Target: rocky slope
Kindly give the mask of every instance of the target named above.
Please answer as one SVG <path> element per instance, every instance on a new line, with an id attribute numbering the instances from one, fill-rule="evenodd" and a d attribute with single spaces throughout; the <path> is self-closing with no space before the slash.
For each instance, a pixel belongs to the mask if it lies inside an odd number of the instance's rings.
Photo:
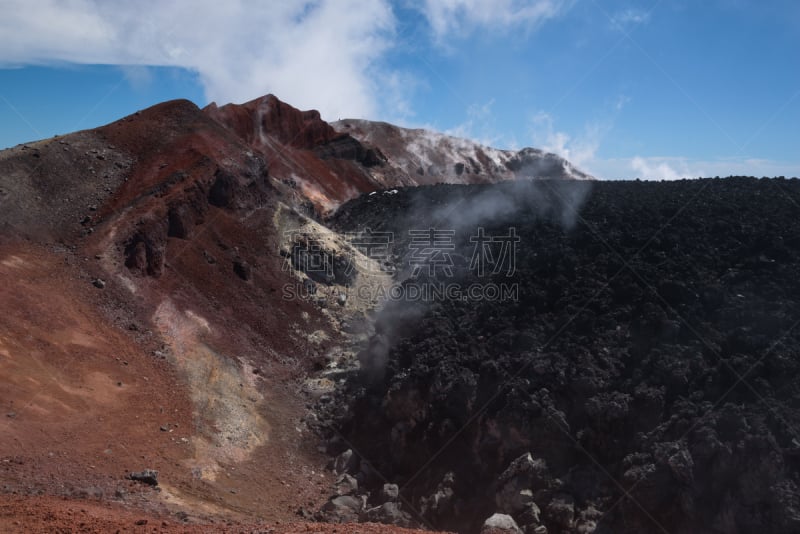
<path id="1" fill-rule="evenodd" d="M 363 196 L 343 206 L 330 223 L 342 231 L 393 232 L 392 261 L 399 265 L 421 259 L 412 229 L 452 230 L 451 238 L 426 245 L 447 255 L 426 255 L 420 273 L 399 276 L 404 297 L 388 303 L 376 320 L 374 334 L 361 348 L 362 369 L 351 374 L 335 401 L 320 405 L 323 420 L 335 422 L 336 433 L 329 433 L 330 452 L 357 451 L 349 470 L 366 489 L 378 494 L 385 478 L 395 484 L 410 513 L 430 526 L 476 533 L 485 519 L 497 512 L 510 515 L 525 532 L 706 533 L 766 531 L 788 533 L 800 530 L 800 421 L 798 384 L 800 295 L 797 273 L 800 263 L 800 180 L 731 178 L 664 183 L 594 182 L 589 189 L 577 182 L 512 183 L 487 186 L 436 186 L 401 190 L 395 195 Z M 474 236 L 509 236 L 511 226 L 519 238 L 513 269 L 476 271 Z M 417 290 L 443 283 L 483 289 L 464 298 L 408 298 Z M 517 289 L 505 295 L 485 289 L 504 285 Z"/>
<path id="2" fill-rule="evenodd" d="M 31 143 L 0 152 L 0 425 L 0 529 L 5 531 L 102 530 L 159 526 L 165 531 L 190 532 L 276 528 L 278 532 L 327 527 L 294 523 L 309 520 L 391 522 L 397 525 L 472 529 L 495 511 L 505 511 L 526 527 L 534 523 L 515 506 L 536 501 L 549 528 L 588 528 L 596 510 L 609 510 L 609 521 L 646 524 L 624 504 L 613 507 L 614 487 L 585 495 L 580 476 L 593 483 L 600 478 L 553 428 L 539 437 L 524 422 L 559 412 L 615 476 L 655 476 L 638 487 L 651 488 L 668 525 L 675 510 L 665 472 L 662 450 L 639 436 L 638 397 L 654 402 L 648 425 L 666 425 L 678 407 L 701 401 L 667 379 L 698 358 L 678 336 L 662 351 L 672 357 L 665 369 L 637 343 L 675 327 L 630 287 L 633 301 L 610 301 L 575 323 L 584 328 L 550 351 L 538 377 L 518 386 L 543 406 L 502 397 L 512 407 L 479 421 L 469 443 L 434 465 L 420 464 L 481 404 L 514 364 L 535 359 L 531 348 L 575 309 L 579 298 L 599 287 L 614 263 L 584 231 L 579 240 L 559 226 L 580 227 L 576 210 L 607 232 L 611 243 L 628 252 L 654 223 L 667 221 L 693 190 L 688 185 L 664 192 L 643 185 L 597 184 L 590 181 L 512 181 L 521 178 L 587 178 L 560 159 L 528 148 L 518 153 L 498 151 L 444 136 L 358 121 L 329 125 L 314 111 L 300 111 L 270 95 L 241 105 L 197 107 L 186 100 L 166 102 L 95 129 Z M 737 328 L 760 328 L 769 322 L 772 293 L 796 257 L 787 208 L 756 186 L 731 181 L 709 198 L 709 213 L 663 236 L 648 276 L 689 284 L 678 295 L 698 293 L 690 276 L 709 277 L 734 256 L 734 244 L 719 261 L 700 256 L 699 245 L 722 247 L 709 237 L 685 249 L 694 224 L 734 232 L 743 253 L 759 254 L 735 272 L 770 268 L 773 287 L 759 279 L 735 294 L 758 299 L 760 315 L 751 315 L 726 288 L 722 305 L 705 310 L 705 300 L 685 297 L 701 322 L 734 321 Z M 374 257 L 377 236 L 362 229 L 395 231 L 397 248 L 412 244 L 408 229 L 472 229 L 477 222 L 497 231 L 513 222 L 526 246 L 516 278 L 524 298 L 516 304 L 443 302 L 415 308 L 388 302 L 375 324 L 375 312 L 414 272 L 406 252 Z M 497 476 L 526 452 L 547 463 L 547 493 L 527 482 L 505 497 Z M 748 510 L 775 499 L 774 525 L 792 525 L 790 482 L 767 494 L 759 471 L 746 480 L 760 491 Z M 771 203 L 753 216 L 781 222 L 784 241 L 769 249 L 758 249 L 767 228 L 745 221 L 744 197 L 758 194 Z M 617 391 L 628 404 L 616 420 L 602 415 Z M 781 475 L 794 469 L 787 452 L 762 468 Z M 754 418 L 745 435 L 769 431 L 783 448 L 785 435 Z M 628 376 L 619 368 L 644 357 L 649 370 Z M 342 421 L 325 414 L 344 405 L 359 417 Z M 778 324 L 793 316 L 793 294 L 787 294 Z M 713 521 L 696 510 L 707 502 L 693 492 L 698 525 Z M 696 256 L 706 270 L 696 273 L 679 262 Z M 742 446 L 726 433 L 718 439 L 736 455 Z M 716 521 L 733 521 L 744 530 L 754 521 L 722 514 Z M 487 489 L 502 496 L 493 505 L 476 496 Z M 720 326 L 722 348 L 740 340 Z M 719 497 L 728 509 L 744 502 L 735 494 Z M 649 384 L 643 393 L 614 373 Z M 483 185 L 399 188 L 442 182 Z M 470 257 L 460 250 L 453 268 L 468 265 Z M 705 370 L 699 363 L 683 373 L 689 379 Z M 653 443 L 673 440 L 666 426 Z M 740 338 L 750 344 L 751 331 L 741 329 Z M 320 446 L 319 434 L 338 436 Z M 603 339 L 611 355 L 596 353 Z M 631 318 L 653 316 L 640 326 Z M 662 272 L 674 263 L 677 275 Z"/>
<path id="3" fill-rule="evenodd" d="M 0 451 L 4 495 L 39 495 L 113 502 L 149 517 L 164 517 L 177 522 L 296 520 L 298 506 L 322 505 L 329 480 L 322 457 L 297 423 L 304 410 L 298 383 L 336 338 L 330 318 L 317 306 L 298 300 L 275 303 L 292 274 L 279 254 L 285 233 L 306 223 L 285 185 L 270 177 L 265 160 L 234 134 L 187 101 L 173 101 L 147 109 L 101 128 L 28 144 L 0 153 L 0 263 L 2 322 L 0 329 L 0 399 L 4 412 Z M 148 469 L 158 471 L 157 485 L 130 480 L 130 474 Z M 15 502 L 12 520 L 36 519 L 36 504 L 26 510 Z M 325 330 L 331 335 L 311 338 L 310 333 Z"/>
<path id="4" fill-rule="evenodd" d="M 354 313 L 363 313 L 376 303 L 355 298 L 340 302 L 343 284 L 381 285 L 387 276 L 312 280 L 317 274 L 300 260 L 310 248 L 328 251 L 325 262 L 351 253 L 347 242 L 313 220 L 352 196 L 381 187 L 367 171 L 382 161 L 369 149 L 321 121 L 317 112 L 301 112 L 270 96 L 243 105 L 201 110 L 187 100 L 163 103 L 96 129 L 35 142 L 0 152 L 0 293 L 0 403 L 3 407 L 0 459 L 9 530 L 39 528 L 39 506 L 24 499 L 34 495 L 112 502 L 146 516 L 193 524 L 211 521 L 297 521 L 305 510 L 316 510 L 326 502 L 334 481 L 302 420 L 307 394 L 328 387 L 325 382 L 304 383 L 310 372 L 341 351 L 340 323 Z M 158 471 L 157 485 L 130 479 L 131 472 Z M 314 292 L 301 294 L 286 293 L 299 287 Z"/>
<path id="5" fill-rule="evenodd" d="M 220 107 L 212 103 L 203 110 L 206 115 L 225 127 L 267 163 L 269 174 L 277 181 L 293 189 L 299 201 L 308 201 L 319 212 L 328 213 L 337 207 L 340 203 L 361 193 L 375 190 L 385 185 L 375 181 L 367 170 L 371 166 L 380 165 L 384 162 L 373 149 L 367 148 L 346 134 L 339 134 L 327 123 L 322 121 L 317 111 L 301 111 L 269 95 L 241 105 L 230 104 Z"/>
<path id="6" fill-rule="evenodd" d="M 390 186 L 392 180 L 398 180 L 400 185 L 410 186 L 443 183 L 488 183 L 518 179 L 569 179 L 586 180 L 592 177 L 575 168 L 571 163 L 556 155 L 533 148 L 525 148 L 519 151 L 501 150 L 485 146 L 470 140 L 451 136 L 424 129 L 407 129 L 383 122 L 349 119 L 333 122 L 333 127 L 339 132 L 350 135 L 364 144 L 377 146 L 385 157 L 387 165 L 373 169 L 372 174 L 382 178 L 386 186 Z"/>

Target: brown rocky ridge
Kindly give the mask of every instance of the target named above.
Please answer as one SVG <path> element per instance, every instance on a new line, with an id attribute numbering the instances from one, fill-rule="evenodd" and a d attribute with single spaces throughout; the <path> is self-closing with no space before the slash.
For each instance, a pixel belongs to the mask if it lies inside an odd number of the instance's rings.
<path id="1" fill-rule="evenodd" d="M 360 194 L 411 183 L 374 138 L 368 143 L 326 124 L 317 111 L 300 111 L 270 95 L 241 105 L 198 107 L 186 100 L 165 102 L 97 128 L 20 145 L 0 152 L 0 401 L 2 405 L 0 441 L 0 531 L 151 529 L 184 532 L 271 528 L 278 532 L 326 530 L 324 526 L 299 526 L 335 496 L 336 474 L 325 467 L 329 459 L 306 423 L 308 402 L 332 390 L 335 381 L 318 376 L 318 371 L 337 362 L 351 366 L 357 337 L 342 330 L 350 321 L 365 321 L 379 303 L 374 299 L 342 298 L 350 287 L 390 285 L 389 274 L 358 273 L 329 280 L 304 272 L 299 258 L 313 246 L 322 246 L 331 262 L 356 253 L 344 237 L 320 224 L 321 218 Z M 287 287 L 306 290 L 305 294 L 287 294 Z"/>

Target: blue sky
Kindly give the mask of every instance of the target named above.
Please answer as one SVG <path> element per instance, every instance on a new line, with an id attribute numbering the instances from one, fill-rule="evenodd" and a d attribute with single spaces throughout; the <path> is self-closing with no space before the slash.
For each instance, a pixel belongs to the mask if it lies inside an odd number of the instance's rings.
<path id="1" fill-rule="evenodd" d="M 128 4 L 95 0 L 0 0 L 0 147 L 104 124 L 134 111 L 171 98 L 187 98 L 202 106 L 210 102 L 242 102 L 271 92 L 297 107 L 319 109 L 327 120 L 356 116 L 431 128 L 506 148 L 534 146 L 557 152 L 599 178 L 644 178 L 659 179 L 737 174 L 800 176 L 800 2 L 789 0 L 624 1 L 620 0 L 402 0 L 228 1 L 223 6 L 206 0 L 163 2 L 149 0 Z"/>

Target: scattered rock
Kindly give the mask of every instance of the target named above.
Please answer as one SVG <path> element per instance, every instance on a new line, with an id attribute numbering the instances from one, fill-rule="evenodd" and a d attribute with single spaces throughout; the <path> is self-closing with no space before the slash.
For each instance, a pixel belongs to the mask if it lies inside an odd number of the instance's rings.
<path id="1" fill-rule="evenodd" d="M 374 469 L 369 462 L 361 461 L 355 476 L 361 486 L 366 486 L 373 487 L 377 484 L 379 484 L 382 478 Z"/>
<path id="2" fill-rule="evenodd" d="M 553 478 L 549 475 L 546 463 L 543 459 L 534 459 L 530 453 L 526 453 L 513 461 L 500 476 L 498 481 L 500 489 L 495 496 L 495 502 L 498 509 L 505 513 L 516 514 L 527 507 L 534 499 L 532 490 L 539 490 L 551 487 Z"/>
<path id="3" fill-rule="evenodd" d="M 302 506 L 297 509 L 296 514 L 297 515 L 302 518 L 308 520 L 313 520 L 314 518 L 314 512 L 310 511 L 305 507 Z"/>
<path id="4" fill-rule="evenodd" d="M 533 528 L 537 528 L 541 526 L 541 511 L 538 505 L 534 502 L 530 500 L 516 515 L 517 519 L 522 526 L 527 530 Z"/>
<path id="5" fill-rule="evenodd" d="M 510 516 L 505 514 L 495 513 L 484 522 L 480 532 L 482 534 L 522 534 L 522 532 L 514 519 Z"/>
<path id="6" fill-rule="evenodd" d="M 354 522 L 358 522 L 363 506 L 363 500 L 353 496 L 345 495 L 333 497 L 322 507 L 321 514 L 323 519 L 329 522 L 337 523 Z"/>
<path id="7" fill-rule="evenodd" d="M 338 474 L 354 474 L 358 472 L 359 460 L 350 448 L 339 455 L 334 462 L 334 471 Z"/>
<path id="8" fill-rule="evenodd" d="M 574 524 L 575 514 L 575 506 L 573 498 L 569 495 L 563 494 L 558 494 L 545 506 L 545 515 L 547 520 L 557 525 L 564 530 L 568 530 L 572 528 Z"/>
<path id="9" fill-rule="evenodd" d="M 97 278 L 92 281 L 93 285 L 97 288 L 102 289 L 106 286 L 106 282 L 101 279 Z"/>
<path id="10" fill-rule="evenodd" d="M 414 526 L 412 518 L 408 513 L 402 511 L 398 503 L 394 502 L 387 502 L 379 506 L 366 510 L 362 516 L 362 521 L 368 522 L 388 524 L 408 528 Z"/>
<path id="11" fill-rule="evenodd" d="M 382 502 L 397 501 L 399 497 L 399 487 L 395 484 L 387 483 L 383 485 L 380 494 L 380 498 Z"/>
<path id="12" fill-rule="evenodd" d="M 139 482 L 152 486 L 158 486 L 158 471 L 149 469 L 146 469 L 140 472 L 133 472 L 129 474 L 127 478 Z"/>
<path id="13" fill-rule="evenodd" d="M 450 472 L 445 474 L 442 480 L 438 485 L 435 492 L 429 496 L 420 500 L 420 511 L 425 515 L 438 522 L 443 518 L 452 516 L 454 513 L 454 492 L 455 478 L 454 473 Z"/>
<path id="14" fill-rule="evenodd" d="M 358 490 L 358 483 L 356 479 L 352 476 L 346 473 L 339 475 L 336 481 L 335 486 L 336 491 L 337 495 L 350 495 L 355 494 Z"/>
<path id="15" fill-rule="evenodd" d="M 248 281 L 252 278 L 252 270 L 250 266 L 245 260 L 238 259 L 233 262 L 233 268 L 234 272 L 237 276 L 243 280 Z"/>

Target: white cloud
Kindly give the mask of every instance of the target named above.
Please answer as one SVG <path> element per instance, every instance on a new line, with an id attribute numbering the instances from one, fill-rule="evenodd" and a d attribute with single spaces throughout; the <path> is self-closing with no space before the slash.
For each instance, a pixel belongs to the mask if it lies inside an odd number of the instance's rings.
<path id="1" fill-rule="evenodd" d="M 382 95 L 386 113 L 381 117 L 367 116 L 363 118 L 374 119 L 381 118 L 393 123 L 407 123 L 410 119 L 416 115 L 413 105 L 412 96 L 415 91 L 422 85 L 422 82 L 410 73 L 403 71 L 393 71 L 382 74 Z"/>
<path id="2" fill-rule="evenodd" d="M 123 65 L 120 68 L 127 82 L 134 88 L 138 90 L 143 90 L 148 88 L 154 83 L 155 77 L 150 67 L 139 65 Z"/>
<path id="3" fill-rule="evenodd" d="M 615 101 L 614 105 L 615 111 L 619 112 L 628 104 L 632 101 L 631 97 L 623 94 L 620 94 Z"/>
<path id="4" fill-rule="evenodd" d="M 683 157 L 649 156 L 638 156 L 631 158 L 596 158 L 590 163 L 595 176 L 606 179 L 620 179 L 671 180 L 683 178 L 690 178 L 739 175 L 760 177 L 769 176 L 800 177 L 800 161 L 794 162 L 747 158 L 694 159 Z"/>
<path id="5" fill-rule="evenodd" d="M 739 175 L 760 177 L 769 176 L 800 177 L 800 161 L 793 162 L 743 157 L 733 157 L 702 160 L 675 156 L 636 156 L 629 158 L 606 158 L 601 155 L 601 143 L 613 128 L 613 119 L 603 122 L 587 122 L 579 134 L 572 135 L 556 128 L 554 117 L 541 111 L 532 118 L 531 129 L 533 146 L 560 155 L 582 170 L 600 179 L 613 179 L 674 180 L 690 178 Z"/>
<path id="6" fill-rule="evenodd" d="M 567 10 L 575 2 L 571 0 L 496 0 L 492 1 L 480 0 L 424 0 L 422 10 L 429 22 L 436 38 L 440 40 L 455 32 L 470 31 L 480 27 L 495 29 L 513 26 L 535 27 Z"/>
<path id="7" fill-rule="evenodd" d="M 388 67 L 387 55 L 399 40 L 393 0 L 230 0 L 223 2 L 199 0 L 116 2 L 101 0 L 3 0 L 0 21 L 0 68 L 36 64 L 102 64 L 122 66 L 129 84 L 145 87 L 153 80 L 149 66 L 179 67 L 193 71 L 204 88 L 206 98 L 219 104 L 246 101 L 270 92 L 298 107 L 319 109 L 327 120 L 348 117 L 378 118 L 396 120 L 414 116 L 411 96 L 423 82 L 410 73 Z M 566 10 L 576 0 L 407 0 L 429 20 L 435 41 L 454 31 L 466 32 L 479 28 L 499 32 L 513 26 L 529 30 Z"/>
<path id="8" fill-rule="evenodd" d="M 738 157 L 736 158 L 722 158 L 714 160 L 695 161 L 689 160 L 687 163 L 691 169 L 701 171 L 692 175 L 709 177 L 718 176 L 723 177 L 733 175 L 765 177 L 774 177 L 778 176 L 793 177 L 800 177 L 800 161 L 781 161 L 762 158 Z"/>
<path id="9" fill-rule="evenodd" d="M 648 22 L 650 17 L 649 12 L 639 9 L 629 8 L 616 13 L 611 18 L 611 25 L 618 29 L 620 28 L 624 29 L 630 26 L 641 24 Z"/>
<path id="10" fill-rule="evenodd" d="M 383 105 L 380 79 L 393 79 L 381 70 L 380 60 L 391 45 L 396 21 L 388 0 L 319 0 L 250 2 L 243 0 L 220 2 L 208 0 L 164 2 L 153 0 L 126 3 L 97 0 L 5 0 L 0 21 L 0 66 L 35 64 L 68 63 L 182 67 L 197 72 L 209 100 L 241 102 L 272 92 L 296 106 L 318 108 L 328 120 L 348 116 L 374 116 Z M 392 99 L 402 102 L 395 88 Z"/>
<path id="11" fill-rule="evenodd" d="M 496 147 L 505 144 L 504 138 L 497 134 L 497 129 L 495 125 L 493 107 L 496 99 L 492 98 L 482 104 L 475 103 L 469 106 L 466 111 L 466 119 L 461 123 L 444 131 L 448 135 L 456 137 L 470 139 L 486 146 Z"/>

